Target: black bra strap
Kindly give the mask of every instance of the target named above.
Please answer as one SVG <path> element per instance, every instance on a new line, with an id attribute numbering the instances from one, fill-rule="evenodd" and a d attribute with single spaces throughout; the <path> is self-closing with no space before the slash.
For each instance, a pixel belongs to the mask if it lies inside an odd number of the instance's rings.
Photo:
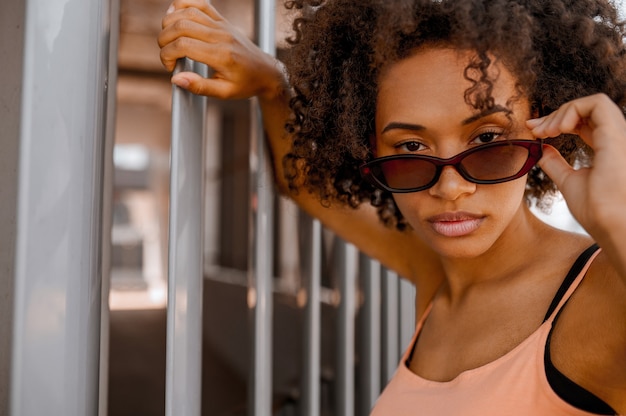
<path id="1" fill-rule="evenodd" d="M 570 379 L 554 366 L 551 359 L 550 352 L 550 346 L 552 333 L 555 325 L 560 315 L 564 308 L 562 307 L 557 313 L 555 317 L 545 345 L 544 356 L 544 366 L 547 378 L 550 385 L 554 392 L 566 402 L 582 410 L 599 415 L 615 415 L 616 413 L 608 404 L 598 397 Z M 593 244 L 580 255 L 574 263 L 554 297 L 552 302 L 544 318 L 544 322 L 549 319 L 556 310 L 559 304 L 570 287 L 586 265 L 591 257 L 599 248 L 597 244 Z"/>
<path id="2" fill-rule="evenodd" d="M 544 366 L 547 379 L 553 391 L 563 400 L 578 409 L 599 415 L 617 415 L 617 413 L 611 406 L 594 394 L 576 383 L 570 379 L 557 368 L 553 365 L 550 354 L 550 345 L 553 327 L 550 331 L 545 347 L 544 354 Z"/>
<path id="3" fill-rule="evenodd" d="M 554 312 L 565 294 L 578 275 L 585 266 L 592 255 L 599 249 L 598 245 L 594 243 L 581 254 L 574 263 L 562 283 L 555 295 L 550 305 L 544 318 L 544 322 L 547 321 Z"/>

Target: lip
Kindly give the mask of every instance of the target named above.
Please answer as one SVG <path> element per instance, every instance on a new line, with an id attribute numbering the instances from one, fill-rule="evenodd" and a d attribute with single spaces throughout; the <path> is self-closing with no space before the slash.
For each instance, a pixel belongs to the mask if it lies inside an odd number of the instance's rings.
<path id="1" fill-rule="evenodd" d="M 427 219 L 434 231 L 439 234 L 446 237 L 459 237 L 471 234 L 479 228 L 484 219 L 484 216 L 463 212 L 451 212 L 433 216 Z"/>

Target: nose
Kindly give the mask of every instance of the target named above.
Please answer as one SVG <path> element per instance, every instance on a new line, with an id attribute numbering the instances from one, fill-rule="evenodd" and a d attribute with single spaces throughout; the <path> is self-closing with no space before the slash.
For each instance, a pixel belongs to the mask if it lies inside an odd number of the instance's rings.
<path id="1" fill-rule="evenodd" d="M 429 190 L 430 195 L 447 200 L 455 200 L 462 196 L 474 193 L 476 189 L 476 184 L 468 181 L 461 176 L 454 166 L 445 166 L 442 171 L 438 180 Z"/>

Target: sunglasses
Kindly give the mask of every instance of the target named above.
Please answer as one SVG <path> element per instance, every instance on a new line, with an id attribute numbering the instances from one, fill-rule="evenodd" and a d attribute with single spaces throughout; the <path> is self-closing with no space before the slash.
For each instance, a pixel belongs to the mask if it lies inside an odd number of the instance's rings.
<path id="1" fill-rule="evenodd" d="M 402 154 L 378 158 L 366 163 L 360 167 L 361 175 L 375 186 L 381 189 L 394 193 L 418 192 L 430 188 L 438 181 L 444 166 L 453 166 L 464 179 L 470 182 L 478 184 L 495 184 L 514 180 L 523 176 L 538 162 L 542 155 L 542 140 L 508 140 L 489 143 L 474 147 L 448 159 L 444 159 L 431 156 L 411 154 Z"/>

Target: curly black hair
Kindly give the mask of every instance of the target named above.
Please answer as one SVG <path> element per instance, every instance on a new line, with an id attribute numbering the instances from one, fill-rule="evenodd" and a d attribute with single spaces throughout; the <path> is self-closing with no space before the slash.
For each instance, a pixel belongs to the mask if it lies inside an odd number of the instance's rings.
<path id="1" fill-rule="evenodd" d="M 359 175 L 359 166 L 373 157 L 369 142 L 375 131 L 374 124 L 378 77 L 387 66 L 404 58 L 423 45 L 444 45 L 475 52 L 475 57 L 466 69 L 466 77 L 474 82 L 465 95 L 465 101 L 479 109 L 492 107 L 492 81 L 486 71 L 495 56 L 517 77 L 517 90 L 530 99 L 532 115 L 545 115 L 571 99 L 602 92 L 624 109 L 626 88 L 626 67 L 623 24 L 613 4 L 605 0 L 291 0 L 286 2 L 287 8 L 297 11 L 285 65 L 295 94 L 290 103 L 293 115 L 286 128 L 293 135 L 293 148 L 283 161 L 287 179 L 293 192 L 302 182 L 310 190 L 319 194 L 322 202 L 340 201 L 354 207 L 367 200 L 376 207 L 383 222 L 401 229 L 407 225 L 391 194 L 377 189 Z M 527 201 L 547 206 L 557 188 L 538 167 L 529 172 L 527 184 Z M 570 163 L 589 161 L 592 151 L 575 135 L 563 135 L 550 141 Z M 483 75 L 477 79 L 469 77 L 470 69 Z"/>

